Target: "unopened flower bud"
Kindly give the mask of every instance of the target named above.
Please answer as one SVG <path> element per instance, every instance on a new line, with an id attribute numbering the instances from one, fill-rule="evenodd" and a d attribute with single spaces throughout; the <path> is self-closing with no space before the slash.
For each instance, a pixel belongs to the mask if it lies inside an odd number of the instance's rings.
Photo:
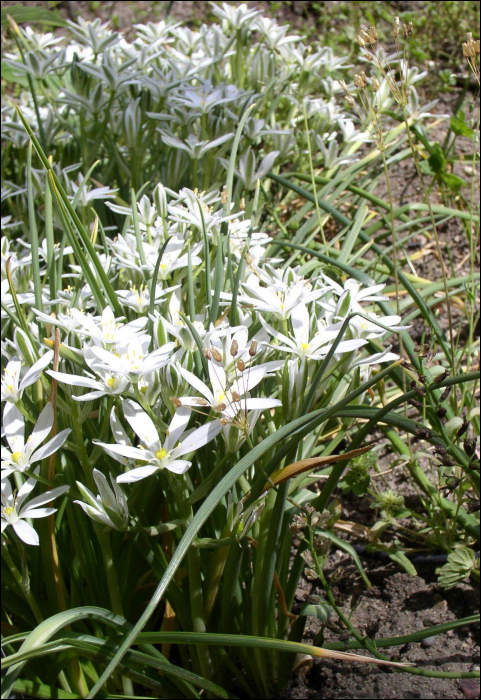
<path id="1" fill-rule="evenodd" d="M 231 356 L 235 357 L 238 353 L 238 344 L 237 340 L 233 340 L 231 344 L 230 352 Z"/>
<path id="2" fill-rule="evenodd" d="M 368 32 L 363 28 L 360 31 L 356 38 L 361 47 L 363 47 L 367 44 L 370 43 L 370 37 Z"/>
<path id="3" fill-rule="evenodd" d="M 257 351 L 258 344 L 257 341 L 253 340 L 251 344 L 249 350 L 249 355 L 252 357 L 256 355 Z"/>
<path id="4" fill-rule="evenodd" d="M 463 443 L 465 453 L 470 457 L 474 455 L 475 454 L 476 446 L 476 439 L 474 439 L 466 438 Z"/>
<path id="5" fill-rule="evenodd" d="M 369 33 L 368 31 L 370 42 L 371 44 L 375 44 L 377 42 L 378 38 L 378 34 L 377 30 L 375 26 L 370 26 L 369 29 Z"/>
<path id="6" fill-rule="evenodd" d="M 209 360 L 212 358 L 211 351 L 206 347 L 203 348 L 203 353 L 205 357 Z"/>
<path id="7" fill-rule="evenodd" d="M 380 84 L 376 77 L 373 77 L 372 80 L 372 84 L 371 82 L 373 92 L 375 92 L 375 93 L 379 90 L 380 86 Z"/>
<path id="8" fill-rule="evenodd" d="M 227 404 L 221 403 L 213 408 L 216 409 L 214 410 L 221 412 L 225 410 L 226 409 L 226 405 Z"/>
<path id="9" fill-rule="evenodd" d="M 241 211 L 245 211 L 246 206 L 245 199 L 243 196 L 240 201 L 240 207 Z"/>
<path id="10" fill-rule="evenodd" d="M 219 351 L 215 348 L 211 348 L 211 354 L 213 359 L 218 362 L 222 362 L 222 356 Z"/>
<path id="11" fill-rule="evenodd" d="M 227 187 L 228 186 L 224 185 L 221 194 L 221 202 L 224 206 L 227 202 L 228 198 L 228 192 Z"/>
<path id="12" fill-rule="evenodd" d="M 176 408 L 180 408 L 182 405 L 181 401 L 176 397 L 172 397 L 174 396 L 170 397 L 170 400 L 172 403 Z"/>
<path id="13" fill-rule="evenodd" d="M 208 405 L 208 401 L 205 399 L 201 398 L 197 398 L 196 397 L 195 402 L 197 405 L 206 406 Z"/>
<path id="14" fill-rule="evenodd" d="M 354 83 L 357 88 L 365 88 L 366 86 L 366 77 L 364 72 L 359 73 L 361 74 L 356 74 L 354 77 Z"/>
<path id="15" fill-rule="evenodd" d="M 232 398 L 234 402 L 240 402 L 240 396 L 236 391 L 232 391 L 231 394 L 232 394 Z"/>
<path id="16" fill-rule="evenodd" d="M 240 358 L 237 362 L 237 368 L 240 372 L 244 372 L 246 365 L 245 367 L 245 362 L 241 359 Z"/>
<path id="17" fill-rule="evenodd" d="M 393 32 L 393 37 L 396 38 L 397 38 L 400 32 L 400 19 L 399 17 L 395 17 Z"/>
<path id="18" fill-rule="evenodd" d="M 372 62 L 374 59 L 372 55 L 370 54 L 365 54 L 365 56 L 364 56 L 367 61 Z"/>

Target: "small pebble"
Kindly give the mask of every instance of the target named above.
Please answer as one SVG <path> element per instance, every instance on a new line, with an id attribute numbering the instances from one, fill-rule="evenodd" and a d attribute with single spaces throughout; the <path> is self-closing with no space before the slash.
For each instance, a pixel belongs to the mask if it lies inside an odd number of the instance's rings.
<path id="1" fill-rule="evenodd" d="M 429 648 L 430 647 L 434 644 L 436 638 L 435 636 L 431 636 L 426 638 L 421 641 L 421 647 L 425 648 Z"/>

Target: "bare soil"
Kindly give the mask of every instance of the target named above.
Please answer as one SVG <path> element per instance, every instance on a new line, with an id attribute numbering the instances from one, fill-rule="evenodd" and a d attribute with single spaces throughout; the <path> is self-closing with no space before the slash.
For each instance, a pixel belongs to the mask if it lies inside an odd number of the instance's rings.
<path id="1" fill-rule="evenodd" d="M 479 604 L 479 591 L 468 584 L 460 584 L 454 589 L 446 591 L 436 586 L 435 565 L 418 566 L 418 576 L 413 577 L 401 572 L 394 563 L 376 560 L 371 557 L 361 560 L 374 587 L 369 591 L 359 579 L 357 571 L 347 556 L 339 551 L 330 558 L 327 574 L 342 568 L 343 574 L 334 593 L 338 602 L 343 601 L 343 613 L 350 614 L 353 596 L 361 596 L 356 600 L 352 622 L 361 633 L 384 637 L 402 636 L 438 624 L 474 614 Z M 285 699 L 300 698 L 479 698 L 479 681 L 475 679 L 452 680 L 420 677 L 365 664 L 347 664 L 330 660 L 315 660 L 310 670 L 302 669 L 294 675 L 287 690 L 281 697 Z M 416 668 L 447 672 L 478 671 L 480 661 L 479 626 L 472 625 L 451 631 L 444 635 L 428 638 L 418 643 L 382 650 L 395 661 L 415 663 Z M 322 594 L 315 586 L 306 581 L 298 590 L 297 600 L 299 607 L 307 594 Z M 312 640 L 319 630 L 321 624 L 316 621 L 307 629 L 306 640 Z M 339 640 L 339 635 L 326 631 L 326 641 Z"/>

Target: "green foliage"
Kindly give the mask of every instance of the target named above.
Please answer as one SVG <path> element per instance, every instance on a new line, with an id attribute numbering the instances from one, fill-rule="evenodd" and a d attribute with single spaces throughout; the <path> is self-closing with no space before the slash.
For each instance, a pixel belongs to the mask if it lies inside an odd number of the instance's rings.
<path id="1" fill-rule="evenodd" d="M 49 10 L 38 7 L 30 7 L 20 4 L 2 8 L 1 11 L 1 26 L 5 27 L 9 26 L 8 15 L 18 24 L 24 23 L 49 25 L 55 27 L 65 26 L 66 22 L 57 11 Z M 3 78 L 3 70 L 2 75 Z"/>
<path id="2" fill-rule="evenodd" d="M 356 496 L 360 497 L 367 494 L 371 481 L 371 477 L 370 473 L 371 469 L 377 467 L 377 454 L 372 451 L 359 456 L 352 460 L 349 468 L 339 483 L 339 487 L 343 493 L 353 492 Z"/>
<path id="3" fill-rule="evenodd" d="M 6 435 L 5 531 L 2 536 L 4 624 L 14 626 L 5 644 L 3 697 L 17 691 L 36 697 L 136 697 L 135 692 L 161 697 L 231 696 L 234 677 L 247 697 L 276 697 L 285 687 L 297 653 L 327 657 L 329 650 L 361 649 L 390 664 L 380 650 L 476 622 L 475 616 L 393 640 L 364 638 L 336 601 L 325 567 L 332 548 L 347 553 L 367 589 L 372 585 L 353 543 L 359 532 L 369 551 L 385 552 L 405 573 L 416 575 L 409 551 L 446 552 L 449 558 L 438 579 L 445 588 L 480 572 L 473 548 L 479 537 L 478 385 L 479 274 L 475 268 L 480 216 L 473 195 L 453 170 L 458 161 L 457 139 L 475 135 L 461 98 L 444 143 L 431 142 L 432 121 L 416 90 L 419 72 L 407 72 L 408 104 L 400 105 L 388 79 L 380 78 L 375 120 L 361 125 L 339 85 L 349 58 L 297 39 L 276 24 L 259 20 L 250 7 L 213 5 L 212 11 L 224 24 L 196 32 L 168 23 L 137 28 L 136 43 L 126 44 L 99 22 L 70 24 L 73 37 L 64 55 L 49 38 L 21 30 L 17 55 L 6 59 L 8 90 L 20 102 L 18 113 L 7 103 L 3 113 L 4 140 L 2 211 L 2 326 Z M 420 260 L 433 249 L 411 249 L 421 235 L 436 242 L 443 225 L 463 231 L 470 254 L 467 270 L 441 269 L 429 280 Z M 384 188 L 400 167 L 420 158 L 425 197 L 399 205 Z M 15 510 L 24 484 L 56 492 L 58 511 L 30 524 Z M 355 27 L 391 14 L 381 3 L 339 3 L 349 27 L 335 39 L 355 54 Z M 58 450 L 21 471 L 24 433 L 35 443 L 49 429 L 49 397 L 54 403 Z M 347 493 L 373 501 L 370 528 L 341 521 L 343 500 Z M 313 3 L 309 10 L 329 37 L 335 19 L 329 3 Z M 58 350 L 60 375 L 45 364 L 30 383 L 20 384 L 39 357 L 51 361 L 45 348 Z M 313 645 L 301 642 L 307 616 L 315 616 L 323 626 Z M 295 598 L 303 574 L 320 592 L 298 604 Z M 325 644 L 322 631 L 334 615 L 344 635 Z M 401 473 L 419 497 L 415 508 L 395 485 Z M 443 678 L 443 671 L 398 666 L 396 671 Z M 378 467 L 379 449 L 396 453 L 388 469 Z M 380 149 L 373 124 L 379 117 L 385 135 Z M 465 161 L 473 164 L 472 193 L 477 163 L 475 151 Z M 129 330 L 140 338 L 117 338 Z"/>
<path id="4" fill-rule="evenodd" d="M 439 569 L 439 576 L 438 581 L 440 586 L 447 589 L 451 588 L 467 578 L 475 570 L 479 571 L 479 557 L 476 557 L 476 553 L 472 549 L 465 547 L 459 547 L 448 555 L 448 561 L 444 566 Z"/>

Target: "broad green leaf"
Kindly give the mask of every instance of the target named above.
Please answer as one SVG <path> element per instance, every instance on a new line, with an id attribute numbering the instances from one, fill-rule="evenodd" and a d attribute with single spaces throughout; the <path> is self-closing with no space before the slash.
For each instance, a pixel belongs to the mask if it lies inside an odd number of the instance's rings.
<path id="1" fill-rule="evenodd" d="M 8 15 L 17 23 L 39 23 L 59 27 L 67 25 L 66 21 L 55 11 L 37 7 L 31 7 L 20 4 L 1 8 L 1 27 L 9 26 Z M 3 78 L 3 69 L 2 76 Z"/>

